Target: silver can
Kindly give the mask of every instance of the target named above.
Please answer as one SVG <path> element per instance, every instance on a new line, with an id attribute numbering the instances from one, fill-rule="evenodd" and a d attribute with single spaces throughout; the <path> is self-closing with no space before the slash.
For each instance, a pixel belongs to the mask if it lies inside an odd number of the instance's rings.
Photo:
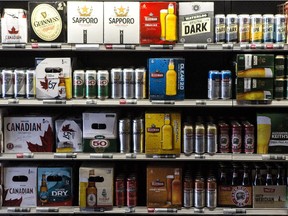
<path id="1" fill-rule="evenodd" d="M 112 68 L 111 71 L 110 79 L 111 83 L 111 98 L 115 99 L 119 99 L 123 97 L 123 72 L 121 68 Z"/>
<path id="2" fill-rule="evenodd" d="M 193 153 L 194 149 L 194 135 L 193 126 L 189 124 L 185 124 L 183 128 L 183 148 L 182 146 L 183 152 L 185 155 L 189 155 Z"/>
<path id="3" fill-rule="evenodd" d="M 262 20 L 263 26 L 263 42 L 266 43 L 273 43 L 274 39 L 274 15 L 272 14 L 264 14 L 263 17 L 263 22 Z"/>
<path id="4" fill-rule="evenodd" d="M 123 98 L 127 99 L 131 99 L 135 97 L 135 73 L 134 69 L 130 68 L 126 68 L 124 69 L 123 70 Z"/>
<path id="5" fill-rule="evenodd" d="M 132 129 L 133 127 L 133 152 L 136 153 L 143 153 L 144 151 L 144 119 L 138 118 L 133 120 Z"/>
<path id="6" fill-rule="evenodd" d="M 135 69 L 135 98 L 138 99 L 142 99 L 146 98 L 146 69 L 144 68 L 139 68 Z"/>
<path id="7" fill-rule="evenodd" d="M 97 73 L 97 81 L 98 93 L 97 95 L 98 99 L 103 100 L 108 98 L 108 91 L 109 85 L 108 87 L 109 81 L 109 72 L 106 70 L 99 70 Z"/>
<path id="8" fill-rule="evenodd" d="M 25 90 L 26 85 L 25 80 L 25 70 L 23 69 L 15 69 L 14 72 L 14 97 L 17 98 L 23 98 L 25 97 L 25 93 L 26 89 Z"/>
<path id="9" fill-rule="evenodd" d="M 2 97 L 2 89 L 3 81 L 2 72 L 3 68 L 0 68 L 0 97 Z"/>
<path id="10" fill-rule="evenodd" d="M 217 206 L 217 183 L 215 178 L 214 177 L 210 177 L 207 179 L 206 196 L 206 206 L 211 210 L 215 209 Z"/>
<path id="11" fill-rule="evenodd" d="M 223 14 L 216 14 L 215 17 L 215 43 L 225 43 L 226 26 L 225 21 L 225 15 Z"/>
<path id="12" fill-rule="evenodd" d="M 205 128 L 203 124 L 201 123 L 196 123 L 195 128 L 195 153 L 198 154 L 204 154 L 205 152 Z"/>
<path id="13" fill-rule="evenodd" d="M 2 88 L 2 97 L 5 98 L 12 98 L 14 95 L 14 75 L 13 70 L 9 69 L 3 69 L 2 72 L 2 81 L 3 79 Z"/>
<path id="14" fill-rule="evenodd" d="M 221 73 L 221 99 L 231 99 L 232 97 L 232 82 L 231 71 L 229 70 L 222 70 Z"/>
<path id="15" fill-rule="evenodd" d="M 219 71 L 215 70 L 210 70 L 208 73 L 208 98 L 212 100 L 221 98 L 220 97 L 220 81 L 221 75 Z"/>
<path id="16" fill-rule="evenodd" d="M 119 130 L 120 148 L 120 153 L 129 153 L 131 148 L 130 146 L 131 140 L 131 123 L 129 118 L 119 119 Z"/>
<path id="17" fill-rule="evenodd" d="M 191 173 L 189 171 L 185 173 L 183 183 L 183 206 L 186 208 L 191 208 L 193 206 L 194 202 L 194 196 L 193 181 Z"/>
<path id="18" fill-rule="evenodd" d="M 241 43 L 249 43 L 250 37 L 250 15 L 248 14 L 240 14 L 238 17 L 238 27 L 239 25 L 238 32 L 238 41 Z"/>
<path id="19" fill-rule="evenodd" d="M 207 139 L 207 153 L 211 154 L 215 154 L 217 151 L 217 128 L 215 124 L 211 123 L 210 122 L 207 126 L 207 134 L 206 132 L 207 136 L 206 135 Z"/>
<path id="20" fill-rule="evenodd" d="M 226 42 L 231 43 L 237 43 L 238 41 L 238 15 L 236 14 L 227 14 L 226 19 Z"/>
<path id="21" fill-rule="evenodd" d="M 287 29 L 286 24 L 286 19 L 284 14 L 277 14 L 275 15 L 274 26 L 275 26 L 274 29 L 275 34 L 274 37 L 274 42 L 277 43 L 286 43 L 286 33 Z"/>
<path id="22" fill-rule="evenodd" d="M 35 78 L 36 74 L 34 69 L 27 69 L 26 72 L 26 98 L 35 98 L 35 83 L 36 79 Z"/>
<path id="23" fill-rule="evenodd" d="M 97 74 L 96 70 L 86 70 L 85 75 L 85 97 L 88 99 L 92 99 L 96 98 L 97 88 Z"/>
<path id="24" fill-rule="evenodd" d="M 205 181 L 203 177 L 196 177 L 195 181 L 194 194 L 194 207 L 197 209 L 203 209 L 205 206 Z"/>

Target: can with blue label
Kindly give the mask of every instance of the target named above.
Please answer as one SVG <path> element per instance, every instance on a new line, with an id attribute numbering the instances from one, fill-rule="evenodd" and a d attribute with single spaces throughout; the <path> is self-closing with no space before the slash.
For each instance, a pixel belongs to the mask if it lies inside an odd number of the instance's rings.
<path id="1" fill-rule="evenodd" d="M 275 15 L 274 24 L 274 42 L 277 43 L 285 43 L 286 41 L 286 24 L 285 15 L 281 14 L 277 14 Z"/>
<path id="2" fill-rule="evenodd" d="M 222 70 L 221 73 L 221 99 L 231 99 L 232 95 L 232 84 L 231 71 L 229 70 Z"/>
<path id="3" fill-rule="evenodd" d="M 263 42 L 265 43 L 269 43 L 269 42 L 273 43 L 274 35 L 274 15 L 272 14 L 264 14 L 263 17 Z"/>
<path id="4" fill-rule="evenodd" d="M 220 81 L 221 75 L 219 71 L 215 70 L 210 70 L 208 74 L 208 98 L 212 100 L 215 99 L 219 99 L 220 97 Z"/>

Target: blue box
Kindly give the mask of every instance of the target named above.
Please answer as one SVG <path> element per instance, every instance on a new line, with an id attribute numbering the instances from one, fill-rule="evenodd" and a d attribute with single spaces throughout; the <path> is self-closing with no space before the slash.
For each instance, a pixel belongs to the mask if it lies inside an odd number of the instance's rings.
<path id="1" fill-rule="evenodd" d="M 185 58 L 151 58 L 148 60 L 149 82 L 149 94 L 150 100 L 184 100 L 185 96 Z"/>

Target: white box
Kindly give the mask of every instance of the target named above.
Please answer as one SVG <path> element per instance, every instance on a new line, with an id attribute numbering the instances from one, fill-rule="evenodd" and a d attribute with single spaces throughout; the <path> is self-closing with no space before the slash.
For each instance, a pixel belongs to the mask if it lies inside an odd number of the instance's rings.
<path id="1" fill-rule="evenodd" d="M 140 22 L 140 6 L 139 2 L 104 2 L 104 43 L 109 44 L 139 44 L 140 32 L 139 24 Z"/>
<path id="2" fill-rule="evenodd" d="M 103 43 L 103 2 L 81 1 L 67 1 L 67 31 L 68 43 Z"/>

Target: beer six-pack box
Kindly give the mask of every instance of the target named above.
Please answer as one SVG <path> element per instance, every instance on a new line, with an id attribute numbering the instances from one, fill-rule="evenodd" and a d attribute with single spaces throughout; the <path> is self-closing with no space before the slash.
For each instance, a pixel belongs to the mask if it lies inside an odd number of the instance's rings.
<path id="1" fill-rule="evenodd" d="M 81 1 L 67 1 L 67 42 L 70 43 L 103 43 L 103 2 Z"/>
<path id="2" fill-rule="evenodd" d="M 139 2 L 127 2 L 104 2 L 104 43 L 109 44 L 139 44 Z"/>
<path id="3" fill-rule="evenodd" d="M 177 6 L 176 2 L 163 2 L 140 2 L 140 44 L 173 44 L 177 41 L 178 33 L 177 10 Z"/>
<path id="4" fill-rule="evenodd" d="M 179 43 L 212 43 L 214 38 L 214 2 L 179 2 Z"/>
<path id="5" fill-rule="evenodd" d="M 28 6 L 29 16 L 30 14 L 29 21 L 29 41 L 33 43 L 38 42 L 66 42 L 66 19 L 67 15 L 66 6 L 66 2 L 62 1 L 40 2 L 29 1 Z"/>
<path id="6" fill-rule="evenodd" d="M 4 153 L 12 153 L 35 152 L 52 152 L 54 148 L 55 142 L 54 132 L 53 125 L 53 118 L 50 116 L 44 116 L 38 115 L 40 116 L 26 116 L 4 117 Z"/>
<path id="7" fill-rule="evenodd" d="M 38 167 L 37 182 L 37 206 L 72 206 L 72 200 L 73 202 L 72 196 L 73 192 L 72 175 L 72 167 Z"/>
<path id="8" fill-rule="evenodd" d="M 185 96 L 185 58 L 149 58 L 148 62 L 149 84 L 149 96 L 150 100 L 184 100 Z"/>

